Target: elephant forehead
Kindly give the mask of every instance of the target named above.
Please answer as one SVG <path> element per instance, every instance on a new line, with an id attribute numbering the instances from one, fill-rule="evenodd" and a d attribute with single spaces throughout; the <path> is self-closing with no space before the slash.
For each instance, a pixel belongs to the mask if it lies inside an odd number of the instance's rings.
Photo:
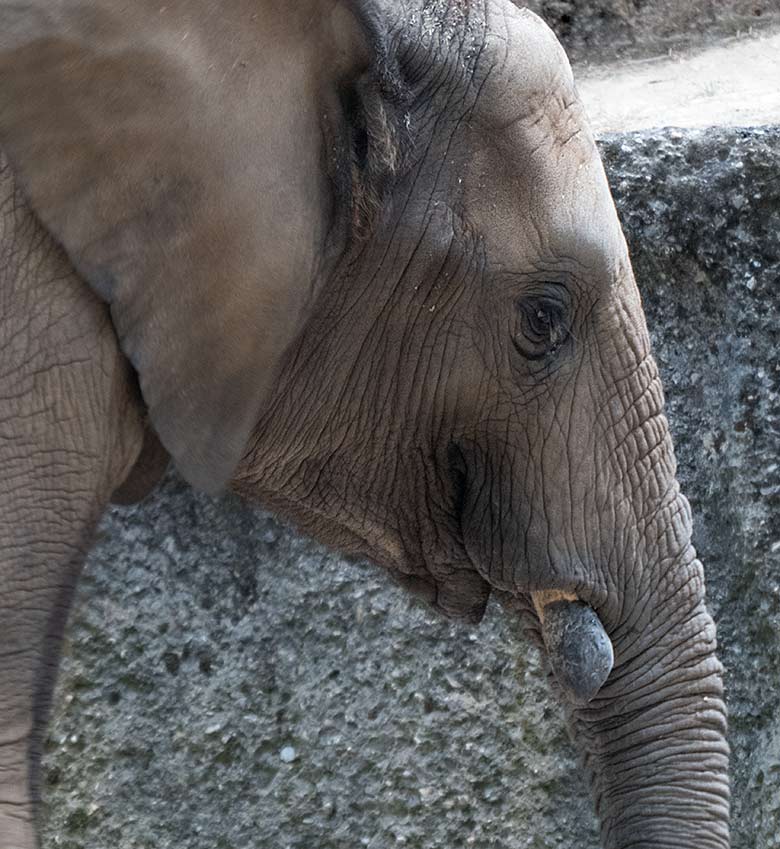
<path id="1" fill-rule="evenodd" d="M 534 13 L 494 0 L 486 8 L 484 45 L 474 77 L 479 93 L 469 120 L 465 125 L 464 150 L 469 151 L 461 165 L 463 200 L 469 215 L 492 247 L 491 254 L 510 265 L 523 264 L 529 247 L 537 254 L 574 256 L 579 263 L 612 278 L 618 261 L 624 259 L 625 247 L 601 161 L 564 52 L 551 30 Z"/>
<path id="2" fill-rule="evenodd" d="M 551 29 L 536 15 L 525 9 L 521 10 L 506 0 L 493 0 L 486 7 L 484 43 L 475 73 L 481 90 L 476 111 L 481 122 L 495 131 L 516 126 L 530 126 L 542 116 L 554 121 L 560 116 L 566 119 L 571 107 L 578 103 L 572 72 L 567 56 Z"/>
<path id="3" fill-rule="evenodd" d="M 473 142 L 470 161 L 463 166 L 463 204 L 470 222 L 478 229 L 493 260 L 509 269 L 522 270 L 544 258 L 566 257 L 603 280 L 614 280 L 620 267 L 627 265 L 627 250 L 604 170 L 592 139 L 586 150 L 587 138 L 579 139 L 580 149 L 573 144 L 562 147 L 546 139 L 531 147 L 521 132 L 514 131 L 487 143 Z"/>

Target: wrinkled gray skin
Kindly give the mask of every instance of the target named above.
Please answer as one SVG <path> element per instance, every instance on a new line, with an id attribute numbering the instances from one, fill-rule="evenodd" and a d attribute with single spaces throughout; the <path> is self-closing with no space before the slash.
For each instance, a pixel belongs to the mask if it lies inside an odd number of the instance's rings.
<path id="1" fill-rule="evenodd" d="M 590 776 L 607 849 L 721 849 L 728 846 L 728 747 L 713 624 L 705 609 L 702 568 L 690 543 L 690 510 L 678 487 L 660 385 L 623 236 L 563 52 L 541 20 L 504 2 L 359 3 L 184 0 L 168 5 L 101 0 L 90 5 L 0 2 L 0 434 L 0 622 L 0 849 L 35 847 L 33 822 L 38 756 L 67 608 L 93 527 L 111 495 L 131 501 L 153 485 L 169 454 L 190 483 L 213 492 L 227 484 L 245 497 L 266 504 L 341 551 L 372 559 L 445 614 L 478 620 L 492 590 L 540 636 L 546 601 L 594 612 L 614 651 L 614 669 L 594 698 L 568 702 L 573 730 Z"/>

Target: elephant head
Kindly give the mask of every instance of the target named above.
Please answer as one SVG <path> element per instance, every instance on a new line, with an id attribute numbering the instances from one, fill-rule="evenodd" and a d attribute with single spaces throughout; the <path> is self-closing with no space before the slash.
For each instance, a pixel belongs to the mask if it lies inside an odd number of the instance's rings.
<path id="1" fill-rule="evenodd" d="M 229 486 L 295 520 L 302 528 L 342 551 L 371 559 L 445 614 L 479 620 L 491 592 L 527 619 L 546 653 L 592 783 L 605 847 L 612 849 L 722 849 L 729 844 L 725 713 L 713 623 L 705 608 L 703 572 L 691 543 L 691 511 L 679 490 L 661 386 L 625 244 L 603 169 L 562 49 L 542 20 L 504 0 L 334 0 L 137 3 L 39 3 L 0 4 L 0 140 L 40 220 L 62 245 L 84 281 L 109 304 L 119 344 L 137 373 L 150 424 L 186 479 L 207 491 Z"/>

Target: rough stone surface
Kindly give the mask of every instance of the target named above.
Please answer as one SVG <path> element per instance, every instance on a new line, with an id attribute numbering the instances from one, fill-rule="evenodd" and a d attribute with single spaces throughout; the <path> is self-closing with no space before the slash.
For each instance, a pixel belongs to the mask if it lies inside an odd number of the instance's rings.
<path id="1" fill-rule="evenodd" d="M 361 849 L 460 849 L 595 849 L 597 841 L 590 801 L 557 705 L 550 700 L 538 658 L 505 615 L 493 607 L 478 630 L 448 623 L 410 601 L 374 568 L 346 563 L 230 497 L 209 500 L 172 478 L 142 507 L 112 511 L 103 524 L 75 608 L 46 759 L 44 846 L 68 849 Z M 726 666 L 734 759 L 734 848 L 780 848 L 780 451 L 780 360 L 780 129 L 629 134 L 607 139 L 601 144 L 629 241 L 663 377 L 684 487 L 694 507 L 697 546 L 705 563 Z"/>
<path id="2" fill-rule="evenodd" d="M 542 16 L 555 31 L 572 58 L 579 61 L 602 63 L 617 59 L 655 56 L 699 46 L 721 38 L 733 37 L 780 24 L 780 0 L 513 0 L 519 6 L 526 6 Z"/>
<path id="3" fill-rule="evenodd" d="M 535 658 L 511 631 L 511 623 L 494 614 L 479 631 L 453 625 L 413 605 L 375 569 L 346 564 L 229 498 L 211 502 L 172 479 L 141 509 L 111 513 L 91 561 L 70 634 L 71 641 L 47 765 L 49 809 L 47 837 L 50 846 L 182 849 L 280 847 L 388 847 L 547 846 L 537 831 L 561 833 L 569 845 L 579 834 L 577 810 L 587 823 L 590 816 L 556 706 L 551 705 Z M 550 793 L 577 800 L 574 807 L 547 803 Z"/>

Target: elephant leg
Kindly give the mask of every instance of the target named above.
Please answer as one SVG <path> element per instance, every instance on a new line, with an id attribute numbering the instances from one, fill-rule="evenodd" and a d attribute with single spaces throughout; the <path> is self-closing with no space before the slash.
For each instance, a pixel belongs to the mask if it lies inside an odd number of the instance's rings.
<path id="1" fill-rule="evenodd" d="M 35 849 L 34 819 L 41 745 L 56 675 L 62 634 L 84 556 L 95 525 L 110 496 L 123 481 L 141 449 L 143 430 L 135 386 L 117 344 L 106 306 L 97 300 L 72 270 L 68 261 L 27 207 L 0 152 L 0 849 Z"/>
<path id="2" fill-rule="evenodd" d="M 46 721 L 58 663 L 61 637 L 83 557 L 83 546 L 78 536 L 85 540 L 92 522 L 76 522 L 71 531 L 41 521 L 37 508 L 30 512 L 25 505 L 12 504 L 10 511 L 3 502 L 3 514 L 26 527 L 27 533 L 10 533 L 6 523 L 2 523 L 3 560 L 0 564 L 0 620 L 3 626 L 0 641 L 0 849 L 32 849 L 35 845 L 33 826 L 34 807 L 38 792 L 38 770 Z M 27 553 L 17 550 L 19 544 L 30 549 Z M 35 541 L 29 539 L 30 531 L 36 533 Z"/>

